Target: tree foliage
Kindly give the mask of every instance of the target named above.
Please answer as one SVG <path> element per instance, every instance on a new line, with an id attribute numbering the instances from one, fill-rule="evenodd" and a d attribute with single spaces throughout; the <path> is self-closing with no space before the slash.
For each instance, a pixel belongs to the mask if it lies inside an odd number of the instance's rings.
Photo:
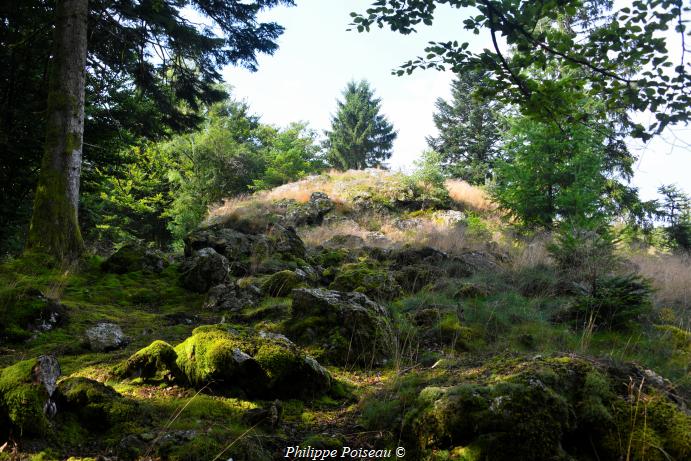
<path id="1" fill-rule="evenodd" d="M 422 0 L 416 1 L 376 0 L 365 14 L 352 13 L 354 26 L 360 31 L 369 30 L 373 24 L 404 34 L 414 33 L 420 24 L 432 25 L 438 5 L 446 5 L 464 12 L 463 27 L 477 34 L 482 30 L 488 30 L 494 47 L 477 52 L 470 51 L 468 42 L 449 41 L 429 43 L 424 56 L 406 62 L 395 72 L 402 75 L 418 68 L 450 69 L 457 72 L 473 69 L 490 72 L 492 77 L 486 79 L 488 93 L 521 107 L 525 113 L 551 120 L 571 116 L 577 119 L 590 115 L 582 111 L 566 112 L 560 103 L 563 92 L 583 91 L 590 96 L 603 98 L 600 115 L 612 111 L 651 111 L 657 119 L 647 128 L 628 119 L 633 135 L 648 138 L 670 124 L 688 120 L 691 115 L 691 63 L 684 60 L 685 40 L 689 35 L 687 24 L 691 7 L 682 0 L 638 0 L 612 13 L 610 0 Z M 579 79 L 570 77 L 554 79 L 550 76 L 525 72 L 532 67 L 540 68 L 550 64 L 579 73 Z M 671 27 L 680 40 L 681 60 L 673 62 L 675 53 L 668 49 L 666 35 Z M 509 57 L 500 46 L 500 37 L 513 51 Z"/>
<path id="2" fill-rule="evenodd" d="M 195 127 L 203 119 L 199 108 L 224 98 L 224 91 L 216 85 L 221 79 L 220 68 L 228 63 L 256 69 L 258 53 L 273 53 L 277 48 L 276 40 L 284 29 L 273 22 L 260 22 L 256 16 L 260 11 L 280 4 L 293 5 L 293 0 L 213 1 L 197 0 L 167 1 L 120 1 L 90 0 L 88 16 L 88 49 L 86 73 L 84 145 L 82 171 L 85 181 L 83 192 L 97 192 L 89 189 L 105 169 L 113 174 L 122 166 L 121 176 L 127 176 L 127 166 L 131 161 L 120 152 L 144 140 L 156 140 Z M 4 159 L 0 168 L 0 205 L 4 223 L 0 230 L 0 251 L 17 251 L 22 245 L 39 170 L 45 136 L 45 114 L 56 2 L 52 0 L 23 0 L 0 3 L 0 154 Z"/>
<path id="3" fill-rule="evenodd" d="M 182 238 L 206 217 L 209 207 L 226 199 L 255 190 L 270 188 L 299 179 L 324 168 L 314 133 L 303 124 L 293 124 L 282 130 L 261 123 L 258 116 L 251 114 L 247 104 L 229 99 L 210 106 L 201 128 L 194 132 L 176 135 L 166 141 L 146 143 L 126 150 L 121 153 L 126 163 L 114 174 L 102 170 L 92 185 L 92 192 L 85 194 L 85 225 L 89 230 L 89 240 L 97 242 L 119 242 L 125 240 L 140 239 L 165 247 L 175 239 Z"/>
<path id="4" fill-rule="evenodd" d="M 616 214 L 617 192 L 623 186 L 617 181 L 617 177 L 630 178 L 633 159 L 624 148 L 610 137 L 612 133 L 603 126 L 599 129 L 579 123 L 559 124 L 555 122 L 537 121 L 527 117 L 519 116 L 511 120 L 511 127 L 505 138 L 506 159 L 499 162 L 496 169 L 496 181 L 493 188 L 494 198 L 508 213 L 528 227 L 537 228 L 550 228 L 560 221 L 567 221 L 582 228 L 591 229 L 601 226 L 608 218 Z"/>
<path id="5" fill-rule="evenodd" d="M 349 83 L 343 93 L 343 100 L 337 102 L 337 113 L 332 117 L 331 130 L 326 132 L 327 139 L 325 145 L 329 162 L 335 167 L 344 170 L 381 166 L 392 155 L 392 146 L 397 134 L 384 115 L 380 114 L 381 106 L 381 99 L 376 98 L 368 82 L 362 81 L 357 83 L 353 81 Z"/>
<path id="6" fill-rule="evenodd" d="M 664 230 L 672 247 L 685 251 L 691 251 L 691 198 L 678 187 L 674 185 L 663 185 L 658 189 L 658 193 L 662 196 L 658 211 L 658 215 L 661 220 L 666 223 Z"/>
<path id="7" fill-rule="evenodd" d="M 484 99 L 478 94 L 482 84 L 483 72 L 469 71 L 457 75 L 452 84 L 452 98 L 450 102 L 440 98 L 436 101 L 436 112 L 433 117 L 435 125 L 439 132 L 438 136 L 427 138 L 428 146 L 439 154 L 442 167 L 447 176 L 463 179 L 471 184 L 484 184 L 486 179 L 490 177 L 495 162 L 500 156 L 500 144 L 502 124 L 500 118 L 501 104 Z"/>

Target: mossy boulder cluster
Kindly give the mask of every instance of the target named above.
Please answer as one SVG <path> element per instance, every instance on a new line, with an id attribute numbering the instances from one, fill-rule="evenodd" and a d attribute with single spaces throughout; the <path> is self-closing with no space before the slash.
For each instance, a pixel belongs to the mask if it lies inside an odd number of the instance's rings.
<path id="1" fill-rule="evenodd" d="M 237 395 L 258 398 L 313 398 L 328 391 L 331 384 L 330 374 L 314 359 L 300 351 L 298 347 L 283 336 L 262 331 L 255 333 L 247 329 L 218 326 L 203 326 L 195 329 L 190 337 L 175 347 L 160 340 L 137 352 L 115 369 L 115 374 L 122 377 L 137 378 L 150 382 L 166 382 L 192 386 L 198 389 L 208 389 L 228 395 Z"/>
<path id="2" fill-rule="evenodd" d="M 688 459 L 691 455 L 691 416 L 679 408 L 669 388 L 644 379 L 646 372 L 637 370 L 638 380 L 622 382 L 618 371 L 604 364 L 572 356 L 544 358 L 500 360 L 474 369 L 472 373 L 462 373 L 451 365 L 441 375 L 421 374 L 409 376 L 398 386 L 407 387 L 410 401 L 387 407 L 381 406 L 373 396 L 365 408 L 370 428 L 397 418 L 402 426 L 401 434 L 415 451 L 414 459 L 512 460 L 622 459 L 628 455 L 629 459 Z"/>

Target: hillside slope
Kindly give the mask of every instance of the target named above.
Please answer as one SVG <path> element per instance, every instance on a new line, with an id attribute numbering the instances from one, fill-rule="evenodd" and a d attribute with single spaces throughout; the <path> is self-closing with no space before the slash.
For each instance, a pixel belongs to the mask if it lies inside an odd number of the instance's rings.
<path id="1" fill-rule="evenodd" d="M 380 450 L 404 449 L 409 460 L 691 459 L 691 452 L 689 290 L 691 279 L 688 260 L 670 255 L 649 255 L 621 247 L 623 262 L 598 295 L 586 293 L 575 275 L 559 269 L 546 250 L 549 236 L 518 237 L 507 228 L 482 190 L 451 181 L 443 191 L 401 174 L 369 170 L 316 176 L 257 195 L 229 201 L 213 210 L 205 224 L 185 239 L 185 254 L 164 255 L 138 244 L 127 245 L 106 260 L 93 256 L 72 267 L 58 267 L 33 253 L 0 265 L 0 459 L 79 459 L 262 460 L 298 458 L 298 448 L 332 449 L 353 459 L 374 459 Z M 597 301 L 596 318 L 583 309 Z M 646 281 L 630 274 L 637 269 L 652 280 Z"/>

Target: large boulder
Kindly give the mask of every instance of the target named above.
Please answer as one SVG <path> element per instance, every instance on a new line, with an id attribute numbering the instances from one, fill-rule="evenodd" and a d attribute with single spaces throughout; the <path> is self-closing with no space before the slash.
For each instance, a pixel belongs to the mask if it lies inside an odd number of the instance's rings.
<path id="1" fill-rule="evenodd" d="M 124 422 L 131 418 L 135 411 L 135 404 L 122 396 L 111 387 L 94 380 L 82 377 L 73 377 L 62 380 L 57 387 L 56 398 L 59 411 L 63 413 L 68 413 L 73 415 L 77 418 L 81 425 L 89 430 L 106 430 L 118 423 Z"/>
<path id="2" fill-rule="evenodd" d="M 333 269 L 334 276 L 333 280 L 329 286 L 330 289 L 346 292 L 357 291 L 365 294 L 371 298 L 379 300 L 391 300 L 401 295 L 402 289 L 391 272 L 377 261 L 368 259 L 352 263 L 347 263 L 336 269 Z"/>
<path id="3" fill-rule="evenodd" d="M 165 268 L 165 260 L 161 252 L 146 247 L 146 246 L 133 242 L 124 245 L 101 264 L 101 269 L 106 272 L 121 274 L 137 271 L 160 272 Z"/>
<path id="4" fill-rule="evenodd" d="M 195 329 L 193 335 L 175 348 L 177 355 L 177 364 L 189 383 L 197 388 L 208 387 L 219 392 L 257 397 L 300 398 L 312 398 L 328 390 L 331 382 L 330 375 L 315 360 L 301 352 L 297 347 L 285 338 L 265 334 L 261 335 L 247 331 L 223 328 L 219 326 L 208 326 Z"/>
<path id="5" fill-rule="evenodd" d="M 177 364 L 177 353 L 171 345 L 158 339 L 148 346 L 136 352 L 125 361 L 115 368 L 114 373 L 117 376 L 130 379 L 139 378 L 145 381 L 156 382 L 171 382 L 181 380 L 182 374 Z"/>
<path id="6" fill-rule="evenodd" d="M 54 356 L 41 356 L 36 359 L 21 361 L 0 371 L 0 437 L 16 430 L 18 435 L 32 434 L 37 435 L 43 434 L 49 427 L 48 418 L 54 416 L 56 412 L 56 408 L 53 398 L 56 388 L 57 380 L 61 373 L 59 364 Z"/>
<path id="7" fill-rule="evenodd" d="M 337 364 L 347 364 L 358 363 L 362 365 L 373 365 L 385 363 L 393 353 L 395 341 L 389 316 L 387 310 L 361 293 L 319 289 L 299 288 L 292 291 L 293 305 L 293 318 L 287 323 L 289 335 L 299 343 L 313 346 L 325 359 Z"/>
<path id="8" fill-rule="evenodd" d="M 205 301 L 203 307 L 214 311 L 221 311 L 235 313 L 247 308 L 257 305 L 262 295 L 261 289 L 252 284 L 240 286 L 237 282 L 216 285 L 209 290 Z"/>
<path id="9" fill-rule="evenodd" d="M 98 352 L 105 352 L 120 349 L 124 347 L 129 343 L 129 339 L 123 332 L 120 326 L 116 324 L 107 322 L 101 322 L 87 329 L 85 333 L 86 339 L 91 350 Z"/>
<path id="10" fill-rule="evenodd" d="M 227 258 L 215 251 L 211 246 L 197 251 L 195 255 L 183 264 L 181 281 L 183 286 L 190 290 L 202 293 L 208 291 L 211 287 L 219 284 L 226 280 L 229 274 L 230 266 Z"/>
<path id="11" fill-rule="evenodd" d="M 258 235 L 244 233 L 231 228 L 216 226 L 200 229 L 191 233 L 184 239 L 185 245 L 185 256 L 192 257 L 194 253 L 204 248 L 212 248 L 227 258 L 231 261 L 238 261 L 248 258 L 252 253 L 252 249 L 256 242 L 260 239 Z"/>

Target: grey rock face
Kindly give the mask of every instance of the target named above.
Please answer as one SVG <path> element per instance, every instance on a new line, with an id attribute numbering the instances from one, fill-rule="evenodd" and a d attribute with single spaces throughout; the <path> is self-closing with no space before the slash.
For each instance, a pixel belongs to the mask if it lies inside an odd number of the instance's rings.
<path id="1" fill-rule="evenodd" d="M 261 291 L 256 287 L 251 285 L 245 288 L 240 288 L 234 283 L 227 283 L 214 286 L 209 291 L 203 307 L 214 311 L 221 311 L 238 312 L 248 307 L 255 306 L 259 301 L 261 297 Z"/>
<path id="2" fill-rule="evenodd" d="M 61 368 L 55 356 L 51 355 L 38 356 L 37 362 L 33 369 L 33 375 L 34 381 L 43 386 L 48 394 L 49 398 L 44 405 L 43 410 L 45 415 L 51 418 L 57 413 L 57 407 L 53 399 L 53 395 L 57 387 L 57 381 L 61 373 Z"/>
<path id="3" fill-rule="evenodd" d="M 129 343 L 129 339 L 124 334 L 120 326 L 112 323 L 102 322 L 86 330 L 86 337 L 90 347 L 93 351 L 102 352 L 119 349 L 125 346 Z"/>
<path id="4" fill-rule="evenodd" d="M 230 266 L 227 258 L 210 247 L 200 249 L 191 259 L 188 259 L 182 267 L 182 282 L 183 286 L 193 291 L 202 293 L 207 291 L 213 286 L 217 285 L 226 280 L 230 271 Z"/>

